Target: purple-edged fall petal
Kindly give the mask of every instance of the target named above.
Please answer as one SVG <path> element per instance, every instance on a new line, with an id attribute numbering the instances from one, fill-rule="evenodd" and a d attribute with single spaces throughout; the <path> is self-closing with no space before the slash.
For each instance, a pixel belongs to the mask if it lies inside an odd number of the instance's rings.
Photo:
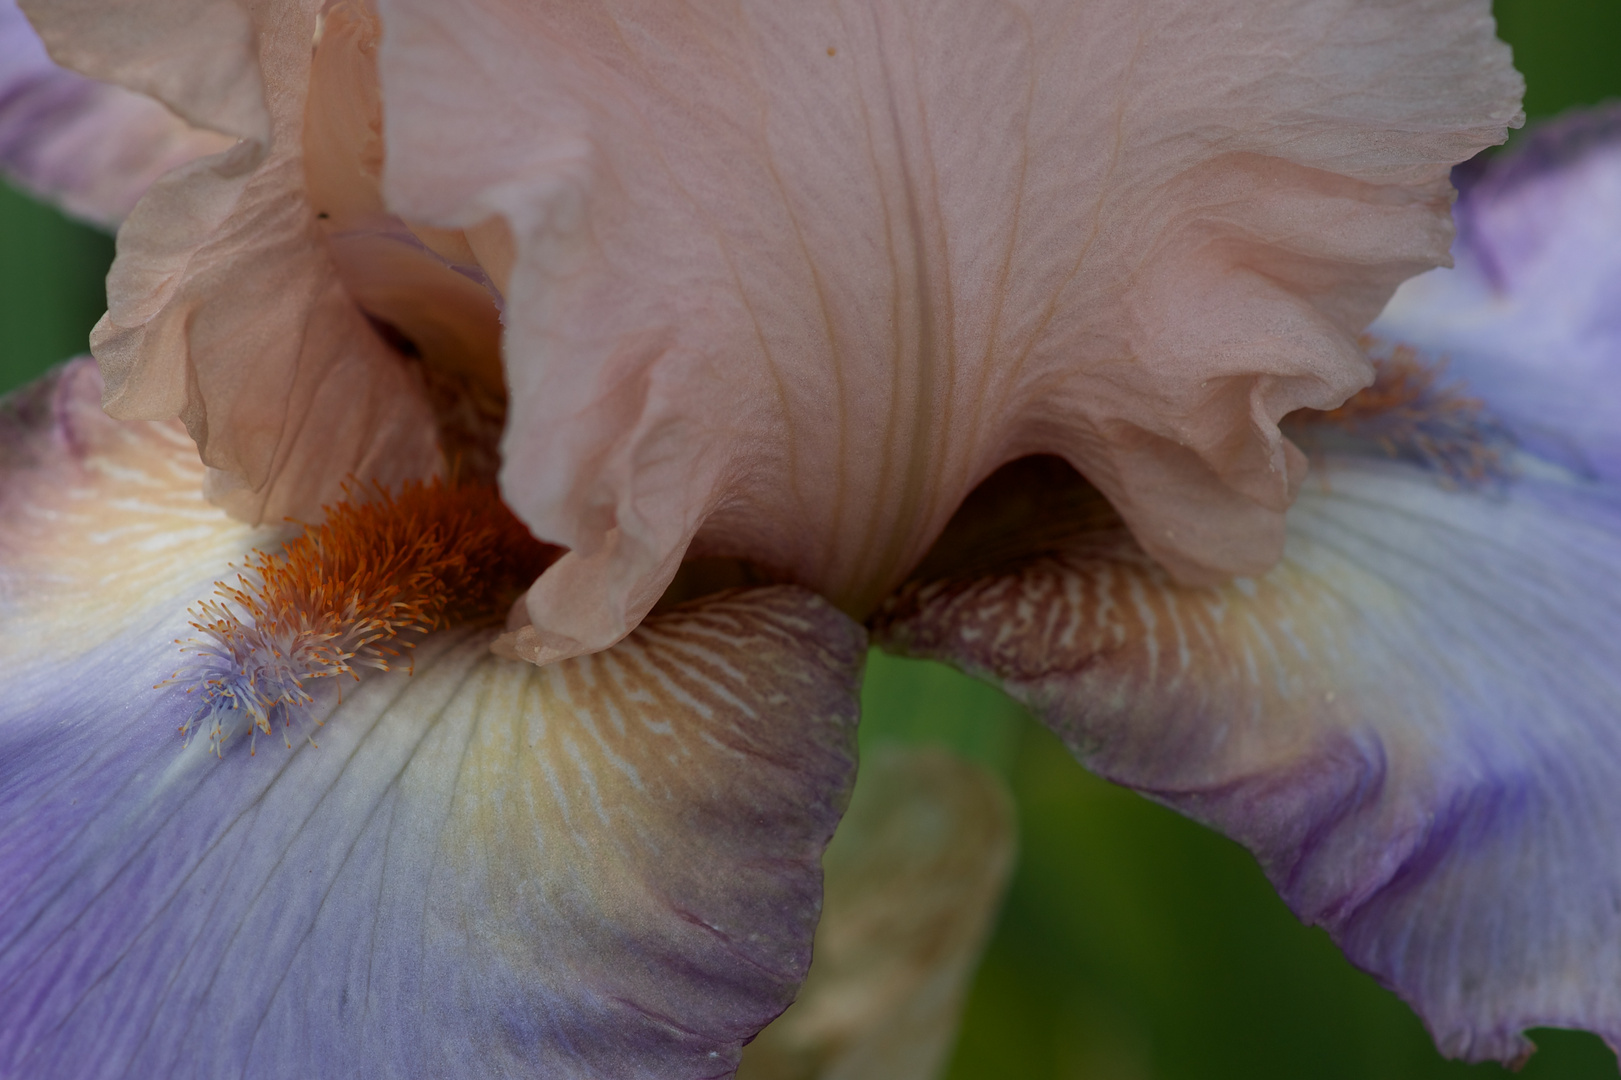
<path id="1" fill-rule="evenodd" d="M 71 214 L 107 228 L 117 225 L 153 180 L 188 161 L 227 150 L 235 139 L 191 127 L 153 99 L 63 70 L 51 61 L 27 20 L 11 0 L 0 0 L 0 173 L 40 198 L 56 203 Z"/>
<path id="2" fill-rule="evenodd" d="M 1282 517 L 1304 468 L 1274 422 L 1299 406 L 1334 406 L 1370 377 L 1353 339 L 1403 278 L 1444 260 L 1450 238 L 1448 169 L 1517 124 L 1520 86 L 1483 0 L 1301 0 L 1141 3 L 1131 0 L 670 4 L 648 0 L 518 4 L 492 0 L 381 0 L 388 204 L 407 219 L 463 229 L 506 297 L 506 368 L 511 397 L 502 491 L 537 535 L 571 548 L 530 594 L 527 652 L 538 659 L 603 646 L 625 633 L 655 601 L 686 553 L 743 558 L 822 592 L 848 611 L 867 611 L 914 566 L 969 489 L 1003 462 L 1038 451 L 1064 455 L 1109 495 L 1149 551 L 1187 578 L 1265 569 L 1282 549 Z"/>
<path id="3" fill-rule="evenodd" d="M 951 1050 L 966 992 L 1012 869 L 1016 839 L 1011 799 L 995 776 L 940 749 L 887 746 L 864 755 L 851 805 L 824 857 L 825 899 L 811 970 L 796 1002 L 746 1049 L 738 1080 L 930 1080 L 942 1072 Z"/>
<path id="4" fill-rule="evenodd" d="M 959 570 L 909 585 L 879 617 L 875 637 L 886 648 L 947 661 L 997 683 L 1043 718 L 1091 769 L 1226 832 L 1250 848 L 1292 909 L 1306 922 L 1325 926 L 1350 957 L 1415 1006 L 1445 1054 L 1473 1060 L 1518 1060 L 1532 1048 L 1521 1031 L 1538 1024 L 1588 1028 L 1621 1043 L 1621 867 L 1608 854 L 1621 839 L 1615 784 L 1621 763 L 1621 513 L 1610 490 L 1500 445 L 1497 476 L 1475 488 L 1414 459 L 1325 455 L 1289 512 L 1284 560 L 1266 576 L 1206 589 L 1179 586 L 1144 553 L 1099 497 L 1056 465 L 1022 464 L 964 510 Z M 1068 505 L 1070 535 L 1018 536 L 1022 518 L 1060 518 Z M 1026 557 L 1005 562 L 1016 541 Z"/>
<path id="5" fill-rule="evenodd" d="M 1514 427 L 1519 436 L 1539 452 L 1621 481 L 1621 296 L 1621 109 L 1611 106 L 1566 115 L 1543 125 L 1463 179 L 1458 207 L 1459 235 L 1454 247 L 1455 268 L 1433 271 L 1403 285 L 1370 332 L 1386 340 L 1416 346 L 1467 367 L 1470 381 Z"/>
<path id="6" fill-rule="evenodd" d="M 731 1074 L 741 1045 L 789 1003 L 806 967 L 820 900 L 820 858 L 853 781 L 856 690 L 865 648 L 863 631 L 814 596 L 789 587 L 730 594 L 651 620 L 613 650 L 543 669 L 490 655 L 491 629 L 436 630 L 415 651 L 414 664 L 317 698 L 315 745 L 232 739 L 217 759 L 201 737 L 184 747 L 176 729 L 196 704 L 181 686 L 152 689 L 176 664 L 186 601 L 264 538 L 202 501 L 196 452 L 176 426 L 112 422 L 97 412 L 95 369 L 79 365 L 9 401 L 1 436 L 6 504 L 0 530 L 0 638 L 6 681 L 0 720 L 0 1072 L 8 1076 L 378 1076 L 719 1077 Z"/>

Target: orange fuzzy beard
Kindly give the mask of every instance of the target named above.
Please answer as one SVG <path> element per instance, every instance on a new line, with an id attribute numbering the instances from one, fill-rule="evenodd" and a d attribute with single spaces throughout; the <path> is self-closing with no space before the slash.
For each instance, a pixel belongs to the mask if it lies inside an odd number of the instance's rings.
<path id="1" fill-rule="evenodd" d="M 182 647 L 195 657 L 174 678 L 202 697 L 196 714 L 180 729 L 187 739 L 208 719 L 215 753 L 243 717 L 251 721 L 255 733 L 269 733 L 278 718 L 286 731 L 314 701 L 306 681 L 345 674 L 358 679 L 360 667 L 389 671 L 425 633 L 450 626 L 498 619 L 559 551 L 535 541 L 488 486 L 448 487 L 436 480 L 407 484 L 395 497 L 376 487 L 326 509 L 326 521 L 283 545 L 279 555 L 255 551 L 234 585 L 217 582 L 213 596 L 192 606 L 192 626 L 199 634 Z"/>

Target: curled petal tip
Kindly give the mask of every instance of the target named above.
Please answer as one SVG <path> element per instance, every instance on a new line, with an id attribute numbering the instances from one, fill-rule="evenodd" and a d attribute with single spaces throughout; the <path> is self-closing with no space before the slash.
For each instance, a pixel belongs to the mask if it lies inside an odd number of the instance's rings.
<path id="1" fill-rule="evenodd" d="M 503 658 L 526 661 L 541 666 L 574 657 L 594 650 L 576 639 L 561 635 L 538 630 L 531 626 L 524 626 L 518 629 L 506 632 L 497 637 L 490 645 L 492 653 Z"/>

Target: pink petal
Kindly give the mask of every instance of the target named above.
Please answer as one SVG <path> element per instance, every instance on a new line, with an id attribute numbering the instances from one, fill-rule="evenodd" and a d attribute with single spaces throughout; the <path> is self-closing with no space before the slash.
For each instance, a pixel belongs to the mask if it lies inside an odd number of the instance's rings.
<path id="1" fill-rule="evenodd" d="M 1276 559 L 1303 459 L 1278 435 L 1275 419 L 1298 406 L 1333 406 L 1370 377 L 1352 339 L 1402 279 L 1447 257 L 1448 168 L 1518 123 L 1519 84 L 1483 0 L 1140 3 L 1127 0 L 836 4 L 501 3 L 496 0 L 384 0 L 381 63 L 388 151 L 384 190 L 396 214 L 469 233 L 508 301 L 505 495 L 538 535 L 573 548 L 530 592 L 524 653 L 538 660 L 605 645 L 626 632 L 656 599 L 686 553 L 737 556 L 824 592 L 849 611 L 867 611 L 922 555 L 966 492 L 1002 462 L 1037 451 L 1062 454 L 1111 497 L 1147 550 L 1186 579 L 1262 570 Z"/>
<path id="2" fill-rule="evenodd" d="M 350 475 L 389 483 L 433 472 L 440 464 L 434 421 L 417 372 L 374 330 L 346 287 L 306 193 L 303 135 L 316 14 L 265 5 L 253 9 L 249 51 L 229 93 L 263 93 L 268 118 L 250 124 L 227 99 L 211 114 L 206 94 L 194 100 L 171 87 L 170 103 L 249 134 L 230 154 L 185 168 L 154 185 L 120 230 L 118 259 L 108 279 L 109 311 L 92 335 L 92 347 L 107 381 L 107 409 L 121 419 L 183 418 L 209 467 L 210 495 L 244 520 L 313 519 Z M 102 39 L 99 27 L 58 28 L 81 53 L 99 58 L 97 73 L 130 78 L 142 40 Z M 160 60 L 162 70 L 192 70 L 200 85 L 214 86 L 211 64 L 233 39 L 176 36 Z M 147 12 L 146 17 L 162 23 L 163 12 Z"/>

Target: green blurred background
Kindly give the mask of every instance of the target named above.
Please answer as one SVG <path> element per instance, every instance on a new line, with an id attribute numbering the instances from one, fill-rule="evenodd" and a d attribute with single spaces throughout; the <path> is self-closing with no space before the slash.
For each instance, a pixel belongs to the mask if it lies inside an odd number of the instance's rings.
<path id="1" fill-rule="evenodd" d="M 1096 780 L 1080 769 L 1054 739 L 999 693 L 938 666 L 874 656 L 865 695 L 864 746 L 887 740 L 943 742 L 1001 772 L 1016 795 L 1022 834 L 1020 862 L 1003 912 L 970 998 L 950 1080 L 1221 1080 L 1412 1080 L 1506 1075 L 1497 1066 L 1465 1066 L 1440 1060 L 1418 1020 L 1399 1001 L 1347 964 L 1323 934 L 1295 922 L 1243 850 L 1151 803 Z M 113 250 L 109 240 L 0 185 L 0 389 L 10 389 L 85 347 L 86 334 L 103 308 L 101 281 Z M 1498 0 L 1500 29 L 1528 80 L 1527 110 L 1532 119 L 1621 95 L 1621 0 Z M 1595 1036 L 1544 1030 L 1534 1036 L 1542 1049 L 1520 1075 L 1530 1080 L 1581 1080 L 1617 1077 L 1615 1058 Z"/>

